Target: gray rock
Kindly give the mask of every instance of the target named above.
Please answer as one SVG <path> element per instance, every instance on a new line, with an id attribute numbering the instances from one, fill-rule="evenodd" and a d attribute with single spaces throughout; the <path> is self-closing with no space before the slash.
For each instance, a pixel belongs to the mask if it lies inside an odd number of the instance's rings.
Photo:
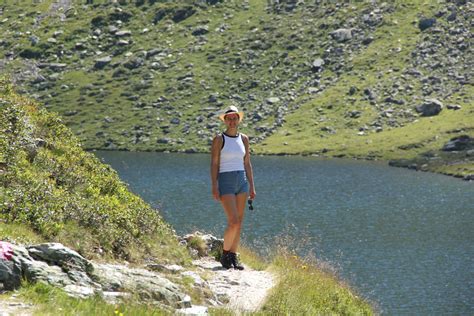
<path id="1" fill-rule="evenodd" d="M 143 58 L 135 57 L 137 58 L 133 58 L 127 61 L 123 64 L 124 67 L 131 70 L 136 69 L 142 66 L 144 63 L 145 62 Z"/>
<path id="2" fill-rule="evenodd" d="M 434 116 L 439 114 L 443 108 L 443 105 L 439 100 L 435 99 L 427 99 L 420 105 L 416 106 L 416 111 L 422 115 L 423 116 Z"/>
<path id="3" fill-rule="evenodd" d="M 189 6 L 185 7 L 179 8 L 175 10 L 174 11 L 172 15 L 172 20 L 176 23 L 178 23 L 186 19 L 191 16 L 195 13 L 197 12 L 192 6 Z"/>
<path id="4" fill-rule="evenodd" d="M 38 74 L 31 82 L 33 84 L 35 84 L 47 81 L 47 79 L 42 75 Z"/>
<path id="5" fill-rule="evenodd" d="M 104 291 L 116 291 L 120 289 L 126 289 L 138 294 L 143 299 L 147 299 L 161 302 L 174 307 L 187 307 L 186 296 L 177 285 L 156 273 L 144 269 L 130 268 L 121 265 L 103 264 L 98 265 L 94 265 L 94 270 L 93 274 L 95 279 L 101 284 Z"/>
<path id="6" fill-rule="evenodd" d="M 324 126 L 326 127 L 322 127 L 321 130 L 322 131 L 326 132 L 330 134 L 336 134 L 337 131 L 332 127 L 328 126 Z"/>
<path id="7" fill-rule="evenodd" d="M 193 279 L 194 281 L 194 286 L 202 287 L 204 286 L 206 281 L 203 280 L 200 275 L 193 271 L 184 271 L 180 273 L 181 275 L 189 277 Z"/>
<path id="8" fill-rule="evenodd" d="M 40 41 L 40 38 L 39 37 L 35 35 L 31 35 L 29 38 L 30 41 L 32 45 L 33 46 L 37 45 Z"/>
<path id="9" fill-rule="evenodd" d="M 47 64 L 38 64 L 39 68 L 49 68 L 54 71 L 59 71 L 64 70 L 67 66 L 67 64 L 63 63 L 51 63 Z"/>
<path id="10" fill-rule="evenodd" d="M 160 144 L 168 144 L 172 141 L 171 140 L 170 138 L 161 138 L 157 140 L 157 143 Z"/>
<path id="11" fill-rule="evenodd" d="M 58 243 L 46 243 L 25 248 L 20 246 L 12 245 L 13 256 L 0 256 L 0 281 L 6 290 L 12 290 L 20 287 L 23 277 L 30 282 L 46 282 L 54 286 L 61 287 L 71 296 L 83 298 L 97 294 L 114 293 L 114 298 L 127 297 L 132 293 L 137 293 L 141 298 L 165 304 L 175 308 L 190 307 L 190 298 L 182 292 L 179 287 L 159 274 L 143 269 L 137 268 L 133 269 L 122 265 L 94 264 L 86 260 L 76 252 Z M 174 269 L 178 272 L 181 270 L 175 267 Z M 115 291 L 122 291 L 121 294 Z"/>
<path id="12" fill-rule="evenodd" d="M 130 41 L 124 40 L 125 39 L 121 39 L 119 40 L 115 43 L 119 46 L 125 46 L 130 44 Z"/>
<path id="13" fill-rule="evenodd" d="M 313 61 L 312 66 L 312 70 L 314 71 L 318 71 L 322 70 L 322 66 L 324 65 L 324 60 L 320 58 L 317 58 L 317 59 Z"/>
<path id="14" fill-rule="evenodd" d="M 463 180 L 468 181 L 474 181 L 474 174 L 469 174 L 471 175 L 467 175 L 463 177 Z"/>
<path id="15" fill-rule="evenodd" d="M 214 93 L 214 94 L 209 95 L 208 100 L 209 103 L 215 103 L 219 100 L 218 99 L 219 94 L 218 93 Z"/>
<path id="16" fill-rule="evenodd" d="M 75 43 L 75 44 L 74 48 L 78 50 L 82 50 L 87 48 L 86 44 L 82 42 L 79 42 Z"/>
<path id="17" fill-rule="evenodd" d="M 197 36 L 204 35 L 208 33 L 209 31 L 209 27 L 206 25 L 202 26 L 199 26 L 193 29 L 192 34 L 192 35 Z"/>
<path id="18" fill-rule="evenodd" d="M 277 103 L 280 102 L 280 98 L 276 97 L 269 97 L 271 98 L 267 98 L 266 101 L 268 104 L 272 104 L 272 105 Z"/>
<path id="19" fill-rule="evenodd" d="M 443 146 L 442 150 L 445 151 L 458 151 L 469 150 L 474 148 L 474 139 L 467 135 L 462 135 L 457 137 L 453 138 L 447 143 Z"/>
<path id="20" fill-rule="evenodd" d="M 176 315 L 183 315 L 198 316 L 202 316 L 209 315 L 208 310 L 209 309 L 205 306 L 192 306 L 192 307 L 181 309 L 177 309 L 175 312 Z"/>
<path id="21" fill-rule="evenodd" d="M 102 69 L 108 64 L 112 61 L 112 57 L 111 56 L 107 56 L 105 57 L 99 58 L 95 60 L 95 63 L 94 68 L 98 69 Z"/>
<path id="22" fill-rule="evenodd" d="M 368 88 L 364 89 L 364 95 L 366 95 L 367 96 L 369 100 L 375 100 L 377 96 L 374 91 Z"/>
<path id="23" fill-rule="evenodd" d="M 405 102 L 401 99 L 396 99 L 390 96 L 390 97 L 385 98 L 385 100 L 384 101 L 389 103 L 393 103 L 399 105 L 403 105 Z"/>
<path id="24" fill-rule="evenodd" d="M 346 29 L 340 28 L 342 29 L 338 29 L 330 33 L 330 34 L 332 37 L 334 39 L 339 42 L 343 42 L 352 39 L 352 29 Z"/>
<path id="25" fill-rule="evenodd" d="M 67 294 L 73 297 L 80 298 L 82 299 L 90 297 L 96 294 L 97 293 L 97 289 L 92 287 L 78 285 L 71 284 L 67 285 L 62 289 L 67 293 Z"/>
<path id="26" fill-rule="evenodd" d="M 358 91 L 357 87 L 353 86 L 351 86 L 349 90 L 349 95 L 353 95 Z"/>
<path id="27" fill-rule="evenodd" d="M 38 260 L 41 260 L 53 265 L 57 265 L 65 269 L 71 269 L 73 268 L 84 272 L 91 271 L 92 267 L 88 260 L 87 260 L 75 251 L 66 247 L 59 243 L 45 243 L 28 247 L 27 249 L 31 257 Z"/>
<path id="28" fill-rule="evenodd" d="M 67 274 L 63 272 L 61 268 L 57 266 L 50 266 L 45 262 L 36 260 L 31 257 L 27 249 L 23 247 L 15 245 L 11 245 L 15 255 L 9 260 L 0 259 L 0 280 L 6 290 L 12 290 L 21 286 L 22 277 L 31 282 L 43 281 L 53 285 L 64 286 L 74 283 L 69 278 Z"/>
<path id="29" fill-rule="evenodd" d="M 147 268 L 154 271 L 158 271 L 170 273 L 174 273 L 175 274 L 184 270 L 184 269 L 182 266 L 174 264 L 170 265 L 160 264 L 149 264 L 145 267 Z"/>
<path id="30" fill-rule="evenodd" d="M 209 129 L 213 129 L 218 127 L 221 125 L 217 122 L 208 122 L 210 123 L 206 124 L 206 128 Z"/>
<path id="31" fill-rule="evenodd" d="M 348 116 L 351 118 L 359 118 L 362 114 L 362 112 L 361 111 L 353 110 L 349 112 L 348 111 Z"/>
<path id="32" fill-rule="evenodd" d="M 117 304 L 121 301 L 126 299 L 130 299 L 132 296 L 132 294 L 131 293 L 123 292 L 107 291 L 103 291 L 98 293 L 103 297 L 103 299 L 110 304 Z"/>
<path id="33" fill-rule="evenodd" d="M 127 30 L 123 30 L 115 32 L 115 36 L 118 37 L 123 37 L 130 36 L 132 35 L 131 31 Z"/>
<path id="34" fill-rule="evenodd" d="M 155 48 L 153 49 L 152 49 L 146 52 L 146 57 L 149 58 L 154 56 L 162 52 L 164 50 L 156 48 Z"/>
<path id="35" fill-rule="evenodd" d="M 424 18 L 419 20 L 418 26 L 421 31 L 423 31 L 435 25 L 436 23 L 436 18 Z"/>
<path id="36" fill-rule="evenodd" d="M 112 25 L 111 24 L 108 28 L 109 33 L 114 34 L 119 31 L 119 30 L 116 26 Z"/>
<path id="37" fill-rule="evenodd" d="M 447 105 L 447 109 L 454 110 L 459 110 L 463 108 L 459 105 Z"/>
<path id="38" fill-rule="evenodd" d="M 15 289 L 19 287 L 21 283 L 22 272 L 21 267 L 21 263 L 14 259 L 0 258 L 0 283 L 2 283 L 5 290 L 11 290 Z"/>
<path id="39" fill-rule="evenodd" d="M 374 41 L 374 37 L 372 36 L 369 36 L 365 37 L 362 41 L 362 42 L 364 45 L 368 45 Z"/>
<path id="40" fill-rule="evenodd" d="M 375 26 L 381 22 L 382 22 L 383 16 L 380 14 L 378 14 L 373 11 L 368 14 L 366 14 L 362 15 L 362 21 L 367 24 L 371 26 Z"/>

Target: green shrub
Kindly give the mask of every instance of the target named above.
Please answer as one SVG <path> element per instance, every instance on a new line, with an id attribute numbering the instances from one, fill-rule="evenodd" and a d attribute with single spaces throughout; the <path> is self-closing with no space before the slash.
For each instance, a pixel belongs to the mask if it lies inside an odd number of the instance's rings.
<path id="1" fill-rule="evenodd" d="M 19 54 L 20 57 L 28 59 L 38 59 L 42 57 L 43 51 L 42 49 L 33 47 L 29 47 L 22 50 Z"/>

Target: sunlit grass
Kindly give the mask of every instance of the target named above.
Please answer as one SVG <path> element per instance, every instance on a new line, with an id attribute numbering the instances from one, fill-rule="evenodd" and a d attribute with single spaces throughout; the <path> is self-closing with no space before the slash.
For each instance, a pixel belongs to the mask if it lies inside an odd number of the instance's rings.
<path id="1" fill-rule="evenodd" d="M 260 314 L 267 315 L 362 315 L 374 315 L 373 307 L 346 285 L 340 281 L 331 273 L 325 272 L 314 262 L 304 260 L 287 252 L 281 252 L 276 256 L 271 265 L 270 269 L 276 273 L 278 278 L 278 284 L 271 291 L 267 301 L 264 305 Z"/>
<path id="2" fill-rule="evenodd" d="M 266 270 L 269 266 L 271 262 L 267 262 L 260 256 L 250 248 L 245 246 L 240 246 L 238 251 L 239 251 L 241 261 L 247 265 L 251 268 L 255 270 L 260 271 Z"/>
<path id="3" fill-rule="evenodd" d="M 33 304 L 34 308 L 34 315 L 42 316 L 69 315 L 77 315 L 90 316 L 88 315 L 126 316 L 171 315 L 171 312 L 142 302 L 138 303 L 136 299 L 131 299 L 118 304 L 109 304 L 103 300 L 100 296 L 96 296 L 85 299 L 78 299 L 70 297 L 62 290 L 43 283 L 38 283 L 33 285 L 29 284 L 22 287 L 17 293 L 17 297 L 22 299 L 29 303 Z"/>
<path id="4" fill-rule="evenodd" d="M 0 214 L 0 241 L 7 241 L 12 243 L 23 244 L 32 244 L 42 242 L 44 239 L 30 228 L 25 225 L 14 223 L 8 223 L 4 221 Z"/>
<path id="5" fill-rule="evenodd" d="M 375 308 L 346 284 L 338 279 L 334 272 L 329 270 L 328 266 L 320 263 L 313 259 L 303 259 L 285 250 L 281 250 L 273 254 L 271 262 L 267 262 L 246 247 L 239 247 L 242 262 L 256 270 L 266 270 L 275 276 L 276 285 L 270 291 L 260 311 L 244 313 L 247 315 L 375 315 Z M 239 314 L 227 308 L 210 308 L 210 314 L 215 316 Z"/>

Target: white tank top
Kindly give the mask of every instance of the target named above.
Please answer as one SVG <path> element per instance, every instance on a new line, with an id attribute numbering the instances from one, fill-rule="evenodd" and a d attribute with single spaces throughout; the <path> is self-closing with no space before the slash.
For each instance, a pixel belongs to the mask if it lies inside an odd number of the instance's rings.
<path id="1" fill-rule="evenodd" d="M 227 134 L 222 133 L 223 139 L 223 147 L 220 154 L 220 160 L 219 173 L 225 172 L 236 171 L 244 171 L 244 157 L 246 152 L 244 143 L 243 143 L 241 135 L 238 133 L 236 137 L 225 135 Z"/>

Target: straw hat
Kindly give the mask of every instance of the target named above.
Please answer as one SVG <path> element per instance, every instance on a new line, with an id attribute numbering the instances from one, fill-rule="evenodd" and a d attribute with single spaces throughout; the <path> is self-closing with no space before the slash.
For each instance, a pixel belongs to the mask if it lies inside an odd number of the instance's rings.
<path id="1" fill-rule="evenodd" d="M 244 113 L 245 112 L 239 111 L 237 107 L 232 105 L 232 106 L 227 107 L 222 114 L 219 115 L 219 119 L 223 121 L 225 121 L 224 117 L 228 114 L 235 113 L 239 115 L 239 121 L 240 123 L 243 119 Z"/>

